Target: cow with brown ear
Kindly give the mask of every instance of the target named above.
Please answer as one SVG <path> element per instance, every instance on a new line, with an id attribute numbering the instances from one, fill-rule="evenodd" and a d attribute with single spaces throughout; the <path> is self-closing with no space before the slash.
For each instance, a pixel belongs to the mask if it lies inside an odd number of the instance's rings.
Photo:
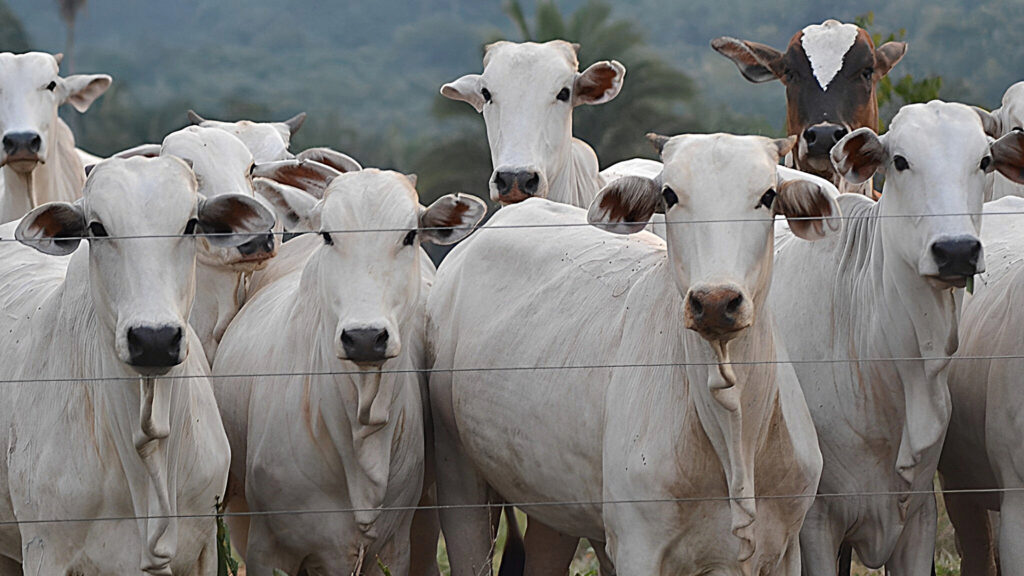
<path id="1" fill-rule="evenodd" d="M 874 197 L 870 181 L 855 185 L 845 180 L 833 169 L 828 152 L 846 134 L 863 127 L 876 130 L 879 124 L 876 91 L 878 83 L 903 57 L 907 47 L 905 43 L 892 41 L 876 48 L 869 34 L 856 25 L 827 20 L 821 24 L 807 26 L 793 36 L 784 52 L 763 44 L 729 37 L 720 37 L 712 40 L 711 47 L 733 61 L 747 80 L 757 83 L 780 80 L 786 88 L 787 117 L 786 122 L 787 133 L 799 137 L 797 146 L 787 160 L 787 165 L 832 181 L 843 192 L 855 192 Z"/>

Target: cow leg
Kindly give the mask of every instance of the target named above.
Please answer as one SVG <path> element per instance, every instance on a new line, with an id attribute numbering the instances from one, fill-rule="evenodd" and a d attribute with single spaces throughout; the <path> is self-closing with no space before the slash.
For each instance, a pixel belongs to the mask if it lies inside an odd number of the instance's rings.
<path id="1" fill-rule="evenodd" d="M 800 576 L 801 572 L 801 561 L 800 542 L 798 537 L 793 537 L 784 552 L 780 562 L 780 571 L 777 573 L 781 576 Z"/>
<path id="2" fill-rule="evenodd" d="M 626 532 L 610 537 L 610 543 L 611 547 L 608 551 L 614 562 L 618 574 L 622 576 L 648 576 L 664 573 L 662 564 L 663 550 L 659 543 L 664 542 L 664 536 L 647 532 L 648 524 L 637 524 L 633 521 L 621 523 L 623 528 L 632 528 Z M 638 521 L 645 516 L 640 515 L 634 518 Z M 624 514 L 621 520 L 627 520 Z"/>
<path id="3" fill-rule="evenodd" d="M 241 558 L 247 558 L 248 538 L 250 527 L 250 516 L 244 514 L 250 512 L 246 501 L 240 494 L 229 502 L 227 508 L 228 515 L 224 519 L 228 527 L 231 545 Z M 229 515 L 233 513 L 242 515 Z"/>
<path id="4" fill-rule="evenodd" d="M 23 573 L 22 566 L 23 565 L 14 560 L 6 557 L 0 556 L 0 576 L 21 576 Z"/>
<path id="5" fill-rule="evenodd" d="M 892 554 L 885 564 L 889 576 L 930 576 L 934 574 L 934 548 L 937 518 L 936 505 L 934 497 L 925 497 L 925 502 L 921 509 L 908 520 Z"/>
<path id="6" fill-rule="evenodd" d="M 439 572 L 437 561 L 437 547 L 440 531 L 440 523 L 437 509 L 430 508 L 417 510 L 414 515 L 410 533 L 411 574 L 427 576 L 437 576 Z M 436 497 L 432 489 L 429 494 L 425 492 L 420 502 L 419 506 L 434 506 L 436 502 Z"/>
<path id="7" fill-rule="evenodd" d="M 564 576 L 568 572 L 580 540 L 576 537 L 566 536 L 530 516 L 524 538 L 524 545 L 526 552 L 526 559 L 525 576 Z"/>
<path id="8" fill-rule="evenodd" d="M 955 531 L 956 539 L 960 549 L 961 562 L 960 571 L 961 576 L 996 576 L 995 539 L 986 509 L 978 505 L 976 496 L 962 493 L 945 493 L 943 495 L 949 517 Z"/>
<path id="9" fill-rule="evenodd" d="M 829 518 L 827 504 L 822 499 L 816 499 L 809 510 L 799 536 L 799 547 L 801 559 L 801 573 L 806 576 L 837 576 L 839 553 L 845 531 Z"/>
<path id="10" fill-rule="evenodd" d="M 247 556 L 245 560 L 247 576 L 273 576 L 275 568 L 291 575 L 298 575 L 303 559 L 280 548 L 274 538 L 271 524 L 277 519 L 273 516 L 253 516 L 251 520 L 250 529 L 248 537 L 249 547 Z"/>
<path id="11" fill-rule="evenodd" d="M 1018 492 L 1007 492 L 1002 495 L 1000 510 L 999 535 L 999 547 L 998 554 L 1001 573 L 1007 575 L 1024 574 L 1024 547 L 1020 546 L 1024 539 L 1024 493 Z"/>
<path id="12" fill-rule="evenodd" d="M 385 543 L 379 555 L 380 561 L 388 570 L 392 574 L 397 576 L 404 575 L 419 575 L 423 573 L 410 570 L 411 551 L 409 540 L 398 535 L 408 534 L 410 522 L 403 522 L 403 527 Z M 364 562 L 363 574 L 367 575 L 382 574 L 383 572 L 376 564 L 377 558 L 371 558 Z M 434 565 L 436 566 L 436 559 Z"/>
<path id="13" fill-rule="evenodd" d="M 611 560 L 606 550 L 606 543 L 591 540 L 591 544 L 599 563 L 599 572 L 600 576 L 616 576 L 616 570 L 614 564 Z"/>

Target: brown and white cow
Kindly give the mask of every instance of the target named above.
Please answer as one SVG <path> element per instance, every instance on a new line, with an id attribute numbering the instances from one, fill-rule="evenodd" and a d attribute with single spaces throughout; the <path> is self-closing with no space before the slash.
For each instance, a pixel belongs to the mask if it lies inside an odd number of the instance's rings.
<path id="1" fill-rule="evenodd" d="M 727 37 L 716 38 L 711 43 L 712 48 L 732 60 L 747 80 L 758 83 L 778 79 L 785 85 L 787 97 L 787 133 L 799 136 L 798 146 L 787 160 L 787 165 L 829 179 L 843 192 L 856 192 L 872 196 L 871 180 L 855 186 L 843 180 L 835 171 L 829 159 L 829 151 L 845 134 L 862 127 L 878 130 L 878 112 L 876 89 L 878 83 L 904 56 L 907 46 L 902 42 L 888 42 L 876 48 L 869 34 L 860 27 L 830 19 L 821 24 L 807 26 L 792 37 L 784 53 L 764 44 Z"/>

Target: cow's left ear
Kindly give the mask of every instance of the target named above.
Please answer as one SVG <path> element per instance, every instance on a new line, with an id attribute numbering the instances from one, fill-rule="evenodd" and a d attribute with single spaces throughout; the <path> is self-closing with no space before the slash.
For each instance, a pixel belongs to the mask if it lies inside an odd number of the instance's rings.
<path id="1" fill-rule="evenodd" d="M 419 224 L 421 242 L 428 242 L 440 245 L 448 245 L 461 241 L 473 232 L 486 213 L 486 206 L 484 202 L 472 195 L 455 193 L 443 196 L 426 208 L 420 209 Z"/>
<path id="2" fill-rule="evenodd" d="M 66 92 L 64 102 L 69 103 L 79 112 L 85 112 L 95 100 L 109 88 L 113 79 L 108 75 L 98 75 L 73 75 L 63 79 Z"/>
<path id="3" fill-rule="evenodd" d="M 993 159 L 989 164 L 989 170 L 994 169 L 1015 183 L 1024 184 L 1024 132 L 1014 130 L 992 143 L 989 148 Z"/>
<path id="4" fill-rule="evenodd" d="M 801 179 L 794 179 L 780 182 L 772 206 L 773 213 L 786 216 L 790 228 L 795 235 L 806 240 L 819 240 L 826 236 L 825 225 L 835 232 L 840 229 L 840 212 L 839 207 L 832 193 L 819 184 Z"/>
<path id="5" fill-rule="evenodd" d="M 275 223 L 274 215 L 256 199 L 242 194 L 233 193 L 220 195 L 208 199 L 200 196 L 197 216 L 198 224 L 197 231 L 206 234 L 213 234 L 205 237 L 211 245 L 217 247 L 237 247 L 251 240 L 254 235 L 267 233 L 271 231 Z"/>
<path id="6" fill-rule="evenodd" d="M 722 36 L 711 41 L 711 48 L 733 61 L 744 77 L 751 82 L 760 83 L 777 79 L 783 79 L 785 66 L 783 62 L 784 54 L 778 50 L 764 44 Z"/>
<path id="7" fill-rule="evenodd" d="M 573 106 L 603 104 L 615 98 L 620 92 L 626 71 L 625 67 L 619 62 L 613 60 L 597 62 L 591 65 L 582 73 L 576 77 L 573 88 Z"/>
<path id="8" fill-rule="evenodd" d="M 875 49 L 875 58 L 876 62 L 875 69 L 876 76 L 880 78 L 884 76 L 902 59 L 906 52 L 907 46 L 906 42 L 890 41 Z"/>
<path id="9" fill-rule="evenodd" d="M 831 149 L 830 157 L 835 168 L 845 179 L 854 184 L 860 184 L 870 179 L 882 166 L 885 156 L 885 149 L 881 138 L 869 128 L 862 127 L 846 135 Z"/>
<path id="10" fill-rule="evenodd" d="M 336 170 L 340 173 L 344 173 L 361 170 L 362 166 L 353 158 L 345 154 L 326 147 L 308 148 L 300 153 L 295 157 L 300 160 L 311 160 L 328 166 Z"/>
<path id="11" fill-rule="evenodd" d="M 61 256 L 74 252 L 80 244 L 80 239 L 86 235 L 86 221 L 80 205 L 62 202 L 52 202 L 40 206 L 27 213 L 22 219 L 16 229 L 15 236 L 18 241 L 45 254 Z"/>
<path id="12" fill-rule="evenodd" d="M 318 199 L 323 197 L 324 192 L 330 182 L 341 173 L 327 165 L 313 160 L 289 159 L 253 165 L 251 174 L 255 178 L 268 178 L 277 182 L 308 192 Z"/>
<path id="13" fill-rule="evenodd" d="M 613 233 L 628 234 L 643 230 L 654 213 L 664 213 L 664 202 L 659 185 L 656 181 L 649 178 L 637 176 L 624 176 L 610 183 L 601 190 L 590 205 L 587 217 L 590 224 Z"/>
<path id="14" fill-rule="evenodd" d="M 256 193 L 270 202 L 287 231 L 298 232 L 314 231 L 320 229 L 320 204 L 317 198 L 304 191 L 275 181 L 267 178 L 256 178 L 253 183 Z"/>
<path id="15" fill-rule="evenodd" d="M 985 133 L 992 138 L 999 138 L 1002 134 L 1001 109 L 996 109 L 990 112 L 976 106 L 970 107 L 977 113 L 982 122 Z"/>

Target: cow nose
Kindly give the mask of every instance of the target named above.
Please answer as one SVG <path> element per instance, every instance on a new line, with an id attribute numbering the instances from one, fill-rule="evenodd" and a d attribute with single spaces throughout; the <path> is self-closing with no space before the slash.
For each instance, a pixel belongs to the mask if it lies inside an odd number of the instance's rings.
<path id="1" fill-rule="evenodd" d="M 7 133 L 3 136 L 2 140 L 4 151 L 7 155 L 11 156 L 20 154 L 33 156 L 39 153 L 42 142 L 41 137 L 38 133 L 30 131 L 14 132 Z"/>
<path id="2" fill-rule="evenodd" d="M 135 366 L 157 368 L 167 368 L 179 364 L 182 360 L 180 356 L 183 333 L 182 327 L 177 326 L 163 326 L 159 327 L 137 327 L 129 328 L 127 332 L 127 340 L 129 355 L 129 364 Z"/>
<path id="3" fill-rule="evenodd" d="M 506 203 L 515 203 L 536 195 L 540 186 L 540 176 L 538 172 L 534 171 L 520 170 L 522 171 L 499 171 L 495 173 L 494 180 L 495 187 L 498 192 L 500 201 Z"/>
<path id="4" fill-rule="evenodd" d="M 684 312 L 687 328 L 696 331 L 706 338 L 719 340 L 729 339 L 751 324 L 751 303 L 738 288 L 726 286 L 692 288 L 687 295 Z"/>
<path id="5" fill-rule="evenodd" d="M 803 137 L 807 147 L 807 152 L 809 156 L 827 156 L 835 144 L 839 142 L 849 131 L 843 126 L 837 124 L 825 123 L 821 123 L 808 128 L 803 132 Z"/>
<path id="6" fill-rule="evenodd" d="M 386 354 L 389 338 L 388 330 L 384 328 L 359 328 L 355 329 L 346 329 L 342 331 L 341 340 L 347 359 L 358 364 L 382 364 L 387 358 Z"/>
<path id="7" fill-rule="evenodd" d="M 931 245 L 931 252 L 938 267 L 938 274 L 941 278 L 974 276 L 977 272 L 982 245 L 978 239 L 970 237 L 936 241 Z"/>
<path id="8" fill-rule="evenodd" d="M 244 256 L 248 256 L 260 253 L 273 253 L 275 245 L 273 232 L 268 234 L 254 236 L 248 241 L 238 247 L 239 252 Z"/>

